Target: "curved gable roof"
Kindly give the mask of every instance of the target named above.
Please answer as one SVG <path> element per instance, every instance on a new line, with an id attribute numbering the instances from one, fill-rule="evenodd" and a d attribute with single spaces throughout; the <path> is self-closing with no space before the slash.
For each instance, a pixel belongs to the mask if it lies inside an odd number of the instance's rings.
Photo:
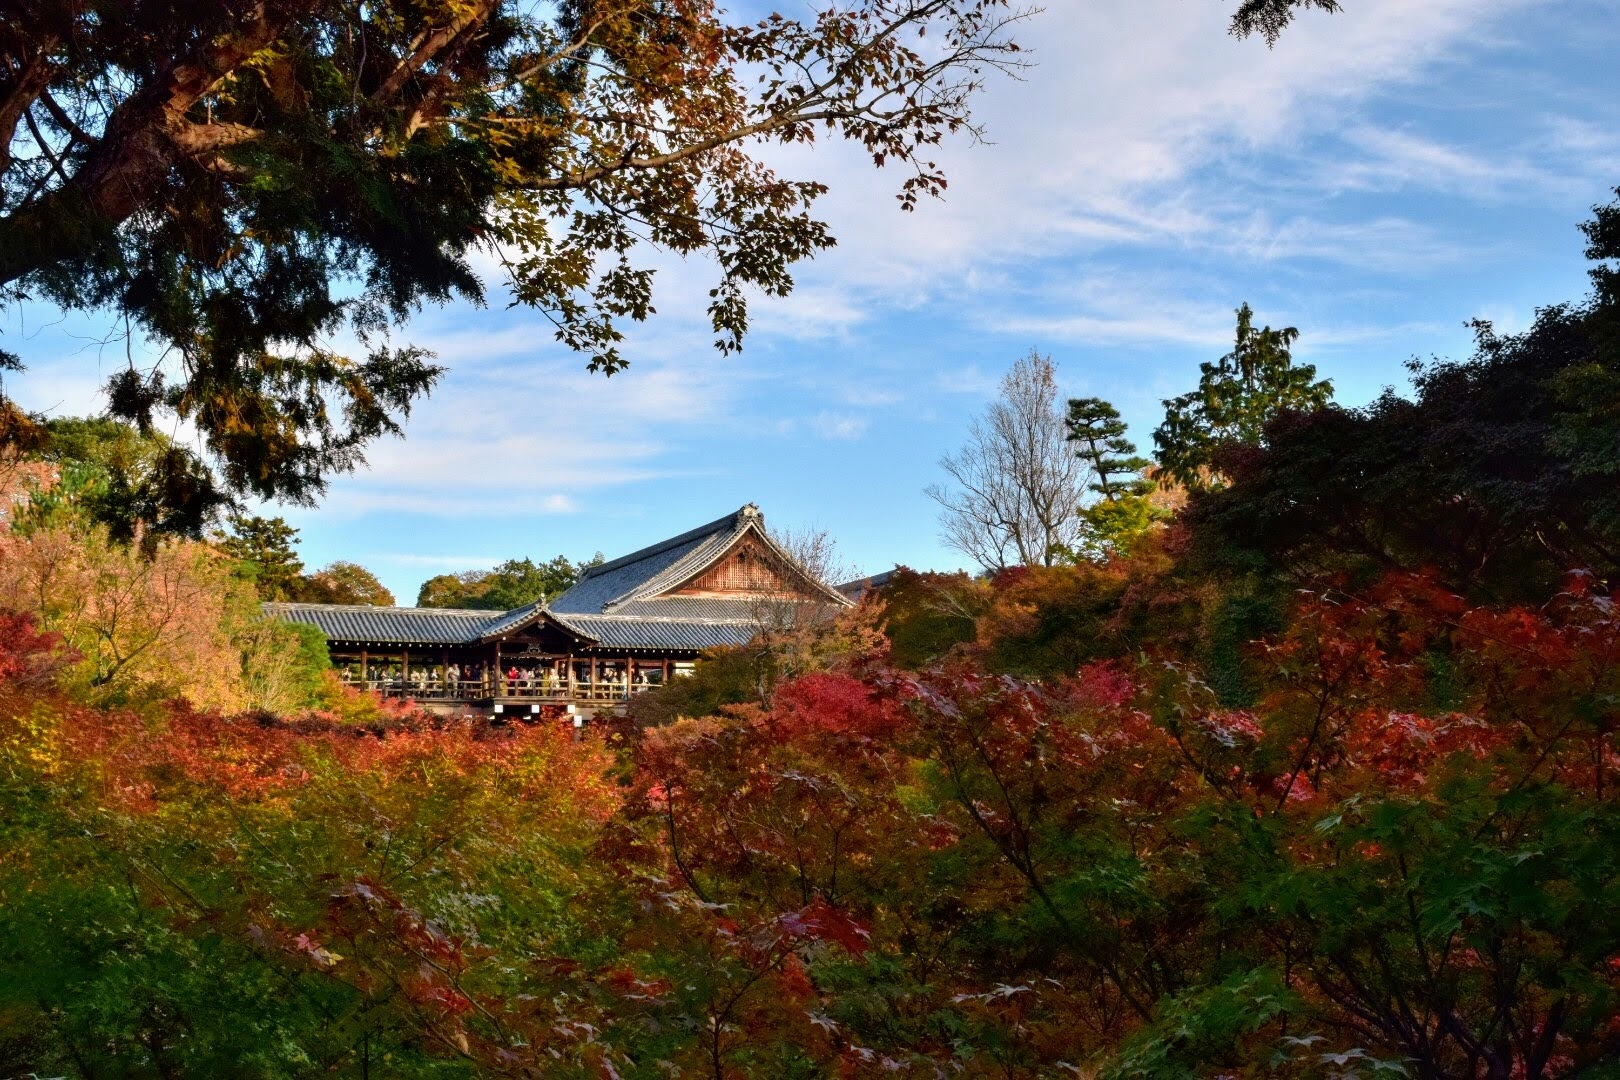
<path id="1" fill-rule="evenodd" d="M 557 616 L 543 600 L 499 615 L 481 627 L 479 640 L 486 642 L 518 631 L 540 622 L 548 622 L 588 644 L 599 644 L 599 637 L 591 634 Z"/>
<path id="2" fill-rule="evenodd" d="M 550 603 L 550 610 L 559 615 L 608 615 L 625 605 L 653 600 L 693 579 L 724 557 L 745 535 L 752 534 L 829 602 L 848 606 L 849 600 L 806 571 L 765 532 L 763 515 L 752 502 L 737 511 L 698 528 L 589 569 L 575 585 Z"/>

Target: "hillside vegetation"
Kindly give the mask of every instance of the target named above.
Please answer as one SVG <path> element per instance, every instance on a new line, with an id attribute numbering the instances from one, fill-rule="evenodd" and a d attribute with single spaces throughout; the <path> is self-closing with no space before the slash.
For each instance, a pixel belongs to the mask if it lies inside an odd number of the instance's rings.
<path id="1" fill-rule="evenodd" d="M 5 536 L 8 613 L 0 632 L 0 1073 L 49 1076 L 1058 1077 L 1224 1076 L 1529 1078 L 1620 1073 L 1620 508 L 1620 277 L 1620 208 L 1605 207 L 1590 227 L 1596 292 L 1511 337 L 1481 327 L 1476 356 L 1419 371 L 1411 398 L 1271 410 L 1238 436 L 1187 441 L 1175 497 L 1107 518 L 1108 541 L 982 577 L 904 572 L 834 624 L 707 659 L 694 675 L 642 700 L 624 724 L 595 730 L 448 722 L 311 691 L 287 708 L 251 709 L 240 638 L 230 693 L 192 686 L 155 663 L 118 694 L 101 635 L 66 620 L 47 575 L 18 576 L 30 546 L 76 537 L 74 559 L 138 560 L 89 525 L 40 522 Z M 146 566 L 185 565 L 217 597 L 208 552 L 158 545 Z M 1154 474 L 1115 446 L 1140 499 Z M 1095 401 L 1076 413 L 1123 440 Z M 1173 415 L 1200 416 L 1195 394 Z"/>

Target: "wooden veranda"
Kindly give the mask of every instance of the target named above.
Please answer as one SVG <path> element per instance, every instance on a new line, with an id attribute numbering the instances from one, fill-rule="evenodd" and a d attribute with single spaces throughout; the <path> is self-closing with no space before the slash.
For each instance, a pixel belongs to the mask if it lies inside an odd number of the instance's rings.
<path id="1" fill-rule="evenodd" d="M 850 600 L 805 570 L 769 537 L 757 506 L 749 504 L 713 522 L 587 569 L 570 589 L 554 599 L 505 612 L 283 603 L 265 604 L 268 614 L 318 627 L 326 637 L 331 658 L 346 683 L 392 697 L 414 699 L 429 707 L 471 708 L 493 712 L 537 712 L 560 704 L 577 713 L 612 709 L 687 672 L 705 650 L 745 645 L 762 629 L 761 613 L 793 606 L 822 616 L 852 605 Z"/>

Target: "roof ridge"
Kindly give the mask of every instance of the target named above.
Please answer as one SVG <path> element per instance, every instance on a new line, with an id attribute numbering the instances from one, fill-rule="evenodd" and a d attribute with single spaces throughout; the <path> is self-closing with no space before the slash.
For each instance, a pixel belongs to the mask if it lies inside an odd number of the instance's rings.
<path id="1" fill-rule="evenodd" d="M 645 616 L 614 614 L 556 614 L 558 620 L 587 619 L 602 619 L 634 623 L 660 622 L 665 623 L 692 623 L 754 625 L 758 620 L 751 618 L 725 618 L 696 615 L 674 616 Z"/>
<path id="2" fill-rule="evenodd" d="M 629 590 L 603 604 L 602 614 L 610 614 L 615 609 L 628 604 L 665 598 L 670 590 L 706 571 L 733 550 L 745 534 L 751 530 L 774 556 L 825 598 L 842 605 L 853 606 L 848 599 L 806 567 L 772 538 L 765 526 L 763 514 L 750 502 L 733 515 L 715 525 L 731 519 L 733 525 L 725 544 L 694 563 L 693 556 L 704 549 L 698 547 Z M 717 529 L 707 535 L 718 535 Z"/>
<path id="3" fill-rule="evenodd" d="M 722 529 L 735 530 L 737 520 L 749 511 L 763 523 L 763 517 L 754 503 L 748 503 L 737 510 L 709 523 L 590 568 L 580 577 L 582 581 L 642 560 L 705 536 L 722 531 Z"/>
<path id="4" fill-rule="evenodd" d="M 261 601 L 261 607 L 288 608 L 316 608 L 332 610 L 371 612 L 395 612 L 482 617 L 486 618 L 500 615 L 504 612 L 487 609 L 461 609 L 395 605 L 391 606 L 360 604 L 336 604 L 294 601 Z"/>

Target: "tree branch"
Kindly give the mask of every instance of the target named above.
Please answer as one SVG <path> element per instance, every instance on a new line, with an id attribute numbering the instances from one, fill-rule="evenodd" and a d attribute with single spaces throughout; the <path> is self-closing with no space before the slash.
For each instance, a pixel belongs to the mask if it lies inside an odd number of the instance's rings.
<path id="1" fill-rule="evenodd" d="M 259 0 L 230 37 L 214 38 L 190 57 L 161 71 L 157 78 L 134 93 L 110 115 L 103 136 L 70 181 L 0 222 L 0 284 L 8 283 L 45 266 L 95 250 L 106 234 L 149 203 L 181 148 L 189 110 L 248 59 L 275 41 L 296 19 L 315 7 L 318 0 L 279 0 Z"/>

